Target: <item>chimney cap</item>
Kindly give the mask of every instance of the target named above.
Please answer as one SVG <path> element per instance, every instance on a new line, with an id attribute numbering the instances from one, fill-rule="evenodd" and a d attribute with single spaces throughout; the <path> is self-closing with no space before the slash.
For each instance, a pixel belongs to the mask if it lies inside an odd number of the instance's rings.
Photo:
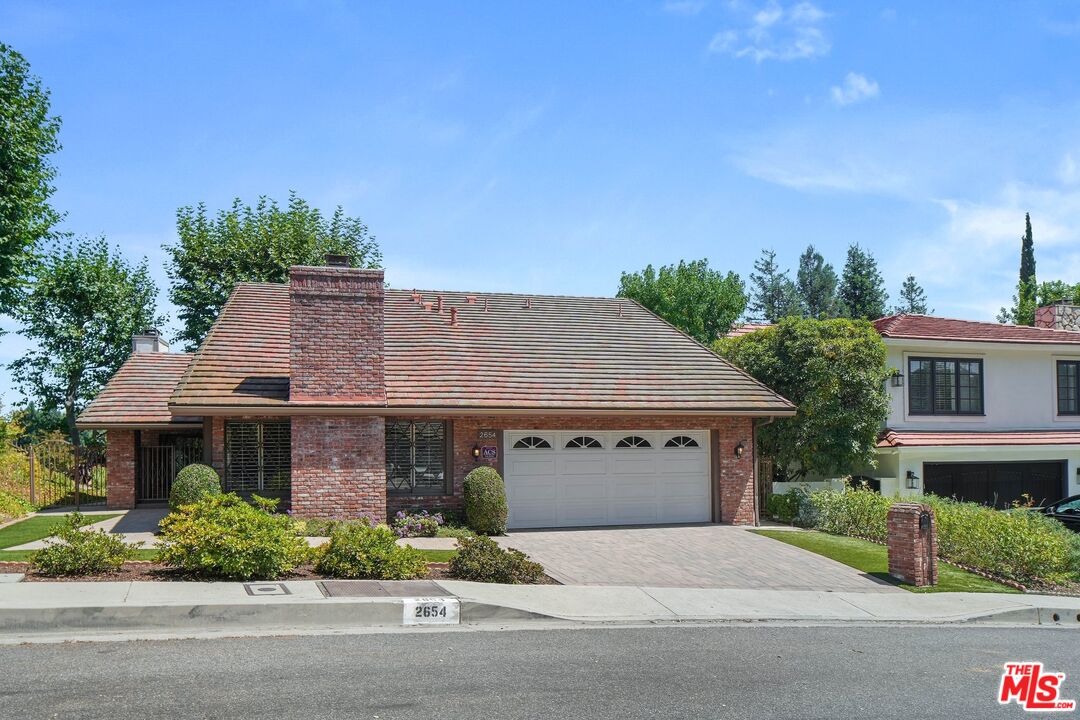
<path id="1" fill-rule="evenodd" d="M 325 256 L 325 265 L 331 267 L 352 267 L 352 260 L 351 256 L 343 254 L 337 254 L 327 253 Z"/>

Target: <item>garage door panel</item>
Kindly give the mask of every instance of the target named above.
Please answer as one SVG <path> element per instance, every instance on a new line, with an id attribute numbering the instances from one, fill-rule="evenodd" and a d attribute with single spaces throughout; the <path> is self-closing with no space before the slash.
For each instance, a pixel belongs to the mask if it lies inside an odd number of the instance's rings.
<path id="1" fill-rule="evenodd" d="M 539 436 L 554 439 L 551 449 L 515 449 L 507 442 L 506 476 L 511 528 L 701 522 L 711 521 L 710 467 L 706 431 L 562 431 L 556 434 L 521 430 L 507 432 L 507 439 Z M 665 444 L 674 437 L 689 437 L 699 442 L 697 447 L 664 448 Z M 579 445 L 582 437 L 593 438 L 601 447 L 566 447 L 567 443 Z M 615 447 L 625 438 L 624 447 Z"/>

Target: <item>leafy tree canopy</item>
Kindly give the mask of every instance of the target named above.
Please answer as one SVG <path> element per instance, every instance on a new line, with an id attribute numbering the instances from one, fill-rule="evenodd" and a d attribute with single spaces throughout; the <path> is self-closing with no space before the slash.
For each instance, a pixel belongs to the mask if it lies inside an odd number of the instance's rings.
<path id="1" fill-rule="evenodd" d="M 929 308 L 925 291 L 918 283 L 913 275 L 908 275 L 903 284 L 899 296 L 900 304 L 894 307 L 891 312 L 895 314 L 902 313 L 920 314 L 927 315 L 932 314 L 933 310 Z"/>
<path id="2" fill-rule="evenodd" d="M 797 415 L 762 426 L 757 432 L 761 453 L 772 458 L 792 479 L 811 474 L 827 477 L 849 472 L 856 466 L 873 463 L 877 436 L 887 417 L 889 404 L 884 384 L 889 374 L 885 344 L 868 321 L 840 319 L 823 320 L 788 318 L 771 327 L 733 338 L 724 338 L 713 346 L 718 353 L 797 405 Z"/>
<path id="3" fill-rule="evenodd" d="M 725 274 L 709 268 L 707 259 L 688 262 L 681 261 L 676 265 L 663 266 L 657 271 L 651 264 L 639 273 L 622 273 L 618 296 L 634 300 L 700 342 L 708 344 L 729 331 L 747 305 L 743 282 L 733 271 Z"/>
<path id="4" fill-rule="evenodd" d="M 843 315 L 850 318 L 874 320 L 885 315 L 888 295 L 885 289 L 884 280 L 872 255 L 857 244 L 852 244 L 848 249 L 846 262 L 843 269 L 839 292 L 839 299 L 843 307 Z"/>
<path id="5" fill-rule="evenodd" d="M 53 236 L 53 228 L 61 218 L 49 203 L 56 171 L 48 157 L 61 148 L 57 138 L 61 120 L 50 113 L 50 96 L 37 77 L 31 75 L 29 65 L 22 55 L 7 45 L 0 43 L 0 312 L 11 312 L 32 269 L 35 251 L 40 241 Z"/>
<path id="6" fill-rule="evenodd" d="M 117 251 L 111 251 L 104 238 L 74 240 L 48 254 L 38 268 L 36 282 L 16 311 L 21 335 L 35 342 L 35 347 L 9 365 L 13 378 L 39 408 L 63 408 L 69 438 L 78 445 L 81 437 L 75 427 L 76 416 L 97 393 L 130 354 L 131 337 L 165 321 L 156 311 L 157 288 L 150 277 L 145 258 L 138 266 L 131 266 Z"/>
<path id="7" fill-rule="evenodd" d="M 838 313 L 836 294 L 838 280 L 834 269 L 813 246 L 809 245 L 800 257 L 796 283 L 804 314 L 809 317 L 821 319 L 836 317 Z"/>
<path id="8" fill-rule="evenodd" d="M 770 249 L 764 249 L 760 257 L 754 262 L 754 271 L 750 276 L 751 287 L 748 313 L 751 317 L 773 323 L 784 317 L 802 315 L 802 309 L 796 285 L 788 278 L 787 271 L 781 271 L 775 259 L 777 253 Z"/>
<path id="9" fill-rule="evenodd" d="M 382 257 L 375 239 L 360 218 L 346 216 L 340 205 L 329 218 L 292 192 L 285 208 L 264 196 L 253 207 L 236 198 L 231 207 L 211 217 L 204 204 L 182 207 L 177 212 L 178 243 L 164 247 L 171 257 L 169 294 L 184 325 L 177 338 L 184 340 L 189 350 L 195 349 L 209 331 L 236 284 L 240 282 L 287 282 L 289 267 L 295 265 L 321 265 L 326 254 L 349 254 L 357 267 L 378 267 Z"/>

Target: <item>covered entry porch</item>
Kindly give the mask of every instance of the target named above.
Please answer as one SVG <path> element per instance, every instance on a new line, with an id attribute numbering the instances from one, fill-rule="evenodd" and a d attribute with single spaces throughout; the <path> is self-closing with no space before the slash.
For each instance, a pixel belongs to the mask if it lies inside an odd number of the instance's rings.
<path id="1" fill-rule="evenodd" d="M 204 451 L 202 430 L 201 426 L 192 428 L 179 428 L 163 430 L 136 430 L 134 439 L 135 461 L 135 506 L 144 505 L 163 504 L 167 502 L 173 481 L 180 470 L 188 465 L 204 462 Z"/>

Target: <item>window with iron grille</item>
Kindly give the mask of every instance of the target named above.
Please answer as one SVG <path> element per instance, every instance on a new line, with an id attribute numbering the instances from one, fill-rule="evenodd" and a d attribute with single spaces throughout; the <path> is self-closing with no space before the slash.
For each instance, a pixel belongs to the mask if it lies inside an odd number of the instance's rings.
<path id="1" fill-rule="evenodd" d="M 268 421 L 264 422 L 226 422 L 225 427 L 225 490 L 245 494 L 257 494 L 273 497 L 283 497 L 289 494 L 291 479 L 291 427 L 289 421 Z"/>
<path id="2" fill-rule="evenodd" d="M 386 471 L 388 492 L 396 494 L 437 495 L 452 493 L 447 470 L 447 438 L 446 423 L 439 421 L 421 422 L 399 421 L 387 421 L 386 426 Z"/>

